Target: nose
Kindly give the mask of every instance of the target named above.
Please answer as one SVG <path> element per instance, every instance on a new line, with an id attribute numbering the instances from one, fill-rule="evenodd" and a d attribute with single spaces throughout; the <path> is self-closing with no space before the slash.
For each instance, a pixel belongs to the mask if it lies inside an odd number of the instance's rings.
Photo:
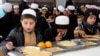
<path id="1" fill-rule="evenodd" d="M 94 22 L 97 20 L 93 19 L 90 21 Z"/>
<path id="2" fill-rule="evenodd" d="M 30 24 L 27 24 L 27 28 L 30 28 Z"/>

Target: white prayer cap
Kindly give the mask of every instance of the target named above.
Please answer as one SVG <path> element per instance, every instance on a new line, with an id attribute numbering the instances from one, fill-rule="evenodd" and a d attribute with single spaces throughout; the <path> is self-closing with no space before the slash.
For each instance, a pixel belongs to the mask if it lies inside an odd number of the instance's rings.
<path id="1" fill-rule="evenodd" d="M 56 6 L 55 8 L 54 6 L 53 10 L 57 10 Z"/>
<path id="2" fill-rule="evenodd" d="M 91 5 L 91 9 L 92 8 L 96 9 L 98 7 L 95 5 Z"/>
<path id="3" fill-rule="evenodd" d="M 23 0 L 24 2 L 28 2 L 28 0 Z"/>
<path id="4" fill-rule="evenodd" d="M 12 11 L 12 4 L 10 3 L 4 3 L 2 7 L 3 7 L 3 10 L 7 13 Z"/>
<path id="5" fill-rule="evenodd" d="M 87 4 L 86 3 L 85 7 L 90 8 L 91 8 L 91 5 Z"/>
<path id="6" fill-rule="evenodd" d="M 100 10 L 100 7 L 96 7 L 97 10 Z"/>
<path id="7" fill-rule="evenodd" d="M 40 9 L 44 9 L 48 10 L 48 8 L 47 7 L 43 7 Z"/>
<path id="8" fill-rule="evenodd" d="M 75 6 L 71 5 L 70 5 L 66 7 L 70 10 L 75 10 Z"/>
<path id="9" fill-rule="evenodd" d="M 80 8 L 85 7 L 84 5 L 81 5 Z"/>
<path id="10" fill-rule="evenodd" d="M 34 10 L 30 9 L 25 9 L 24 11 L 23 9 L 22 15 L 28 14 L 32 15 L 36 17 L 36 12 Z"/>
<path id="11" fill-rule="evenodd" d="M 14 5 L 13 8 L 19 8 L 19 5 Z"/>
<path id="12" fill-rule="evenodd" d="M 99 7 L 95 5 L 91 5 L 91 9 L 92 8 L 99 10 L 100 10 L 100 8 Z"/>
<path id="13" fill-rule="evenodd" d="M 60 12 L 64 12 L 64 7 L 60 5 L 59 4 L 58 9 Z"/>
<path id="14" fill-rule="evenodd" d="M 39 5 L 35 3 L 32 3 L 30 7 L 33 9 L 38 9 L 39 7 Z"/>
<path id="15" fill-rule="evenodd" d="M 55 20 L 55 24 L 60 25 L 69 25 L 69 17 L 67 16 L 60 15 L 62 16 L 57 16 Z"/>
<path id="16" fill-rule="evenodd" d="M 100 15 L 99 13 L 99 17 L 100 19 Z"/>

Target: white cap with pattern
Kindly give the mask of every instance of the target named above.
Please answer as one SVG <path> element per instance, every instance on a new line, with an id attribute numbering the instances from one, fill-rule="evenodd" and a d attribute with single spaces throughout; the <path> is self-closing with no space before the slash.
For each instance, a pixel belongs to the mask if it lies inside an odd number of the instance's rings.
<path id="1" fill-rule="evenodd" d="M 28 14 L 32 15 L 36 17 L 36 12 L 34 10 L 30 9 L 25 9 L 24 11 L 23 9 L 22 15 Z"/>
<path id="2" fill-rule="evenodd" d="M 55 20 L 55 24 L 60 25 L 69 25 L 69 17 L 61 15 L 62 16 L 57 16 Z"/>

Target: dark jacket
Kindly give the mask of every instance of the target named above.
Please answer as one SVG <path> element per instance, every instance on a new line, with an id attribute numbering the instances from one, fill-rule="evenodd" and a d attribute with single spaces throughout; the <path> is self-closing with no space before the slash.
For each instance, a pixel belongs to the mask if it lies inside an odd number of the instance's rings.
<path id="1" fill-rule="evenodd" d="M 12 24 L 13 20 L 16 20 L 14 19 L 13 19 L 13 15 L 10 11 L 10 13 L 6 13 L 6 15 L 0 19 L 0 35 L 4 36 L 3 37 L 3 39 L 2 40 L 6 38 L 6 37 L 9 33 L 12 27 L 11 27 L 13 23 Z"/>
<path id="2" fill-rule="evenodd" d="M 23 31 L 21 27 L 16 28 L 18 27 L 15 28 L 12 30 L 11 31 L 7 37 L 1 44 L 5 45 L 8 41 L 12 41 L 14 45 L 14 46 L 18 47 L 19 46 L 24 46 L 24 38 Z M 36 34 L 36 44 L 40 42 L 41 40 L 42 42 L 42 37 L 40 33 L 38 33 L 40 32 L 36 30 L 35 32 Z"/>
<path id="3" fill-rule="evenodd" d="M 70 26 L 72 29 L 73 31 L 78 25 L 77 20 L 77 16 L 73 14 L 71 14 L 70 16 L 69 14 L 70 22 Z"/>
<path id="4" fill-rule="evenodd" d="M 87 23 L 83 22 L 81 22 L 83 23 L 78 26 L 82 29 L 80 30 L 82 30 L 88 35 L 95 35 L 99 30 L 100 29 L 96 26 L 98 25 L 88 25 Z"/>
<path id="5" fill-rule="evenodd" d="M 3 39 L 1 41 L 5 39 L 9 33 L 14 27 L 20 23 L 20 15 L 16 15 L 12 13 L 8 13 L 1 19 L 0 20 L 0 35 L 4 36 L 3 37 Z"/>
<path id="6" fill-rule="evenodd" d="M 66 0 L 65 7 L 66 9 L 68 5 L 73 5 L 73 4 L 72 0 Z"/>
<path id="7" fill-rule="evenodd" d="M 55 38 L 57 35 L 58 34 L 56 28 L 50 28 L 46 30 L 45 34 L 44 41 L 49 41 L 47 40 L 54 42 L 55 40 Z M 74 39 L 74 35 L 72 30 L 68 29 L 68 32 L 64 35 L 66 36 L 62 37 L 62 40 L 67 40 Z"/>
<path id="8" fill-rule="evenodd" d="M 40 31 L 43 36 L 45 31 L 45 30 L 49 28 L 48 22 L 46 20 L 43 16 L 37 16 L 37 20 L 36 29 L 37 27 Z"/>
<path id="9" fill-rule="evenodd" d="M 20 12 L 21 14 L 24 9 L 28 9 L 29 7 L 26 2 L 22 2 L 19 6 L 20 6 Z"/>

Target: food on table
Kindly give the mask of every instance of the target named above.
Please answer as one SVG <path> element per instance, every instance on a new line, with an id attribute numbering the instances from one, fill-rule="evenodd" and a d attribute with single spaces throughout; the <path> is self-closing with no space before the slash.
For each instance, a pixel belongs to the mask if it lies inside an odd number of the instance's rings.
<path id="1" fill-rule="evenodd" d="M 49 48 L 53 46 L 52 42 L 51 41 L 48 41 L 44 42 L 40 42 L 37 46 L 40 48 Z"/>
<path id="2" fill-rule="evenodd" d="M 86 38 L 93 38 L 100 39 L 100 35 L 86 35 L 82 37 Z"/>
<path id="3" fill-rule="evenodd" d="M 51 47 L 53 48 L 48 48 L 47 50 L 48 52 L 52 52 L 52 53 L 61 51 L 64 50 L 58 47 Z"/>
<path id="4" fill-rule="evenodd" d="M 22 51 L 25 55 L 26 56 L 52 56 L 52 53 L 50 52 L 45 51 L 41 51 L 40 49 L 32 47 L 26 47 L 22 49 Z"/>
<path id="5" fill-rule="evenodd" d="M 76 46 L 78 44 L 73 41 L 60 41 L 62 42 L 56 43 L 60 46 L 67 46 L 65 47 L 70 46 Z"/>
<path id="6" fill-rule="evenodd" d="M 46 47 L 49 48 L 53 46 L 52 42 L 48 41 L 46 41 L 45 44 Z"/>
<path id="7" fill-rule="evenodd" d="M 94 38 L 85 38 L 86 40 L 95 41 L 99 41 L 100 39 Z"/>
<path id="8" fill-rule="evenodd" d="M 96 37 L 100 37 L 100 35 L 93 35 Z"/>
<path id="9" fill-rule="evenodd" d="M 95 41 L 99 41 L 100 39 L 100 35 L 86 35 L 83 37 L 87 40 Z"/>
<path id="10" fill-rule="evenodd" d="M 86 42 L 85 45 L 86 46 L 92 46 L 96 44 L 97 43 L 92 42 L 88 41 L 90 42 Z"/>
<path id="11" fill-rule="evenodd" d="M 40 42 L 37 46 L 40 48 L 45 48 L 46 47 L 44 42 Z"/>
<path id="12" fill-rule="evenodd" d="M 0 56 L 6 56 L 4 52 L 1 50 L 0 51 Z"/>

